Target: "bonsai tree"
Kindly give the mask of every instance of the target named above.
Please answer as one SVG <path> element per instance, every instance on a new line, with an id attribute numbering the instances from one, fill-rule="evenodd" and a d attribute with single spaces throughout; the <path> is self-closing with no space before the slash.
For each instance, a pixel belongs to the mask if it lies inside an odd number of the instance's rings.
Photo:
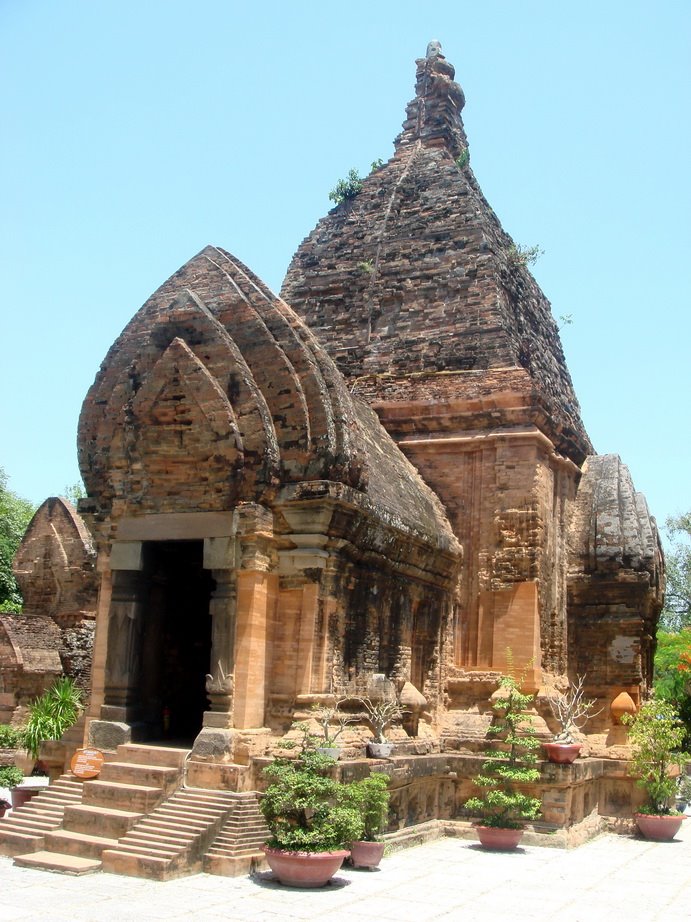
<path id="1" fill-rule="evenodd" d="M 547 700 L 553 715 L 559 725 L 560 729 L 554 736 L 554 742 L 565 744 L 574 744 L 573 731 L 581 730 L 589 719 L 601 713 L 602 708 L 596 711 L 597 699 L 586 699 L 584 695 L 585 676 L 577 676 L 576 682 L 570 682 L 568 690 L 562 694 L 555 689 L 550 689 Z"/>
<path id="2" fill-rule="evenodd" d="M 357 699 L 365 707 L 367 721 L 370 725 L 374 735 L 373 742 L 378 743 L 386 743 L 385 730 L 394 722 L 403 718 L 405 711 L 400 705 L 395 698 L 376 701 L 366 697 Z"/>
<path id="3" fill-rule="evenodd" d="M 71 678 L 62 676 L 48 690 L 31 704 L 28 719 L 23 732 L 25 745 L 33 759 L 38 759 L 40 744 L 45 740 L 59 740 L 65 731 L 71 727 L 79 718 L 82 708 L 81 692 Z"/>
<path id="4" fill-rule="evenodd" d="M 674 706 L 663 700 L 651 699 L 642 705 L 637 714 L 623 716 L 621 721 L 629 727 L 629 738 L 633 751 L 630 772 L 638 777 L 636 783 L 644 789 L 647 800 L 638 813 L 654 815 L 667 815 L 677 813 L 670 805 L 674 802 L 678 781 L 670 774 L 674 765 L 683 766 L 691 757 L 680 751 L 685 735 L 685 729 Z"/>
<path id="5" fill-rule="evenodd" d="M 484 791 L 483 795 L 470 798 L 465 803 L 465 809 L 482 819 L 482 825 L 502 829 L 521 829 L 525 820 L 535 819 L 540 813 L 541 801 L 518 790 L 517 785 L 535 782 L 540 776 L 536 766 L 537 761 L 536 750 L 541 746 L 526 710 L 533 699 L 532 695 L 522 693 L 515 678 L 510 675 L 501 677 L 498 684 L 503 694 L 492 704 L 495 714 L 493 722 L 488 731 L 490 741 L 481 773 L 474 778 L 474 783 Z"/>
<path id="6" fill-rule="evenodd" d="M 375 842 L 383 831 L 386 825 L 390 796 L 388 787 L 390 779 L 386 774 L 375 772 L 364 778 L 349 785 L 349 797 L 351 802 L 358 810 L 362 819 L 363 829 L 361 837 L 364 841 Z"/>
<path id="7" fill-rule="evenodd" d="M 349 715 L 340 710 L 340 705 L 344 699 L 340 697 L 333 706 L 323 705 L 316 705 L 312 707 L 311 717 L 317 724 L 320 731 L 318 735 L 307 734 L 306 738 L 316 747 L 333 748 L 338 738 L 349 724 L 354 723 L 356 719 L 354 715 Z M 297 725 L 301 730 L 303 726 L 309 728 L 309 724 L 304 723 Z"/>
<path id="8" fill-rule="evenodd" d="M 360 809 L 354 803 L 351 785 L 343 783 L 329 776 L 327 771 L 336 764 L 334 760 L 320 754 L 312 749 L 304 748 L 298 759 L 279 758 L 262 771 L 271 782 L 259 805 L 271 833 L 269 847 L 288 851 L 321 852 L 341 849 L 362 835 L 364 823 Z"/>

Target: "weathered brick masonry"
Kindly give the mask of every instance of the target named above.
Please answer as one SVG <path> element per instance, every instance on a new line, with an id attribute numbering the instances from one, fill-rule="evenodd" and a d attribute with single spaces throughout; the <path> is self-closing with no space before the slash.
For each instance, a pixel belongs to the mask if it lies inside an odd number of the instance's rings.
<path id="1" fill-rule="evenodd" d="M 596 456 L 585 431 L 550 306 L 476 184 L 461 116 L 465 98 L 450 66 L 435 43 L 418 63 L 416 89 L 392 158 L 365 178 L 361 191 L 333 209 L 297 249 L 278 299 L 247 267 L 221 248 L 209 246 L 178 270 L 140 309 L 107 354 L 84 404 L 79 427 L 79 460 L 88 496 L 78 506 L 89 533 L 68 506 L 52 506 L 37 515 L 17 560 L 29 616 L 46 618 L 60 635 L 60 655 L 44 665 L 80 673 L 81 640 L 72 637 L 97 610 L 87 740 L 108 750 L 129 739 L 189 741 L 188 782 L 248 790 L 258 785 L 257 767 L 312 703 L 329 702 L 338 691 L 369 688 L 383 673 L 416 704 L 416 719 L 395 730 L 393 827 L 459 816 L 491 716 L 490 698 L 509 649 L 538 696 L 535 720 L 548 735 L 544 688 L 582 674 L 604 709 L 584 738 L 584 755 L 598 756 L 566 771 L 544 768 L 541 789 L 549 828 L 595 827 L 598 815 L 627 815 L 631 800 L 624 730 L 613 723 L 608 706 L 623 691 L 637 702 L 650 684 L 655 630 L 664 584 L 660 544 L 654 521 L 617 456 Z M 346 774 L 366 771 L 362 725 L 346 736 Z M 0 638 L 4 687 L 18 672 L 9 650 L 22 622 L 15 617 Z M 68 523 L 79 539 L 69 551 L 64 539 Z"/>

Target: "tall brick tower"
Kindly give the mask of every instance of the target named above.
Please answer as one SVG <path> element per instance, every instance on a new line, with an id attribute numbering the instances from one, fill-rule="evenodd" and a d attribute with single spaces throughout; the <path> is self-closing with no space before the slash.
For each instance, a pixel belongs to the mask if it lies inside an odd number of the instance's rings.
<path id="1" fill-rule="evenodd" d="M 286 275 L 281 295 L 303 317 L 349 381 L 352 391 L 372 403 L 385 427 L 442 499 L 465 553 L 455 637 L 455 666 L 465 671 L 504 667 L 507 645 L 522 662 L 534 661 L 534 682 L 540 682 L 539 668 L 558 675 L 568 670 L 567 534 L 583 464 L 593 449 L 584 427 L 550 305 L 528 270 L 525 255 L 507 235 L 483 195 L 470 167 L 469 148 L 461 117 L 465 96 L 437 42 L 417 62 L 416 88 L 391 160 L 364 179 L 361 191 L 332 210 L 299 247 Z"/>

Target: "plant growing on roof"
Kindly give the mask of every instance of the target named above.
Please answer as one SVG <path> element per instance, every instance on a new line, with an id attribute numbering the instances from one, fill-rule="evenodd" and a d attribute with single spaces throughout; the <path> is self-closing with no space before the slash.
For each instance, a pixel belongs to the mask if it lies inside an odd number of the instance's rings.
<path id="1" fill-rule="evenodd" d="M 512 243 L 509 247 L 507 253 L 507 261 L 510 268 L 526 267 L 533 264 L 544 254 L 544 250 L 538 245 L 528 246 Z"/>
<path id="2" fill-rule="evenodd" d="M 357 170 L 353 168 L 349 171 L 346 179 L 340 179 L 327 197 L 337 205 L 353 199 L 361 190 L 363 185 L 363 181 Z"/>
<path id="3" fill-rule="evenodd" d="M 490 739 L 481 773 L 472 780 L 483 792 L 482 796 L 475 796 L 466 801 L 464 806 L 472 814 L 481 818 L 481 826 L 502 829 L 522 829 L 525 820 L 535 819 L 540 813 L 541 801 L 521 791 L 518 786 L 536 782 L 539 778 L 536 752 L 540 744 L 527 709 L 535 696 L 521 692 L 518 681 L 510 674 L 499 679 L 499 688 L 502 693 L 493 704 L 495 715 L 488 732 Z"/>

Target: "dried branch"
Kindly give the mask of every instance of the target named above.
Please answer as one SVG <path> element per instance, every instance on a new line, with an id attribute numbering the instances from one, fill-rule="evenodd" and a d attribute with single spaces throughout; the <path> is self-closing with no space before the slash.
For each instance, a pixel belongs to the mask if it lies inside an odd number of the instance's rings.
<path id="1" fill-rule="evenodd" d="M 603 708 L 594 711 L 598 699 L 585 699 L 584 694 L 585 676 L 577 676 L 576 682 L 571 682 L 567 691 L 563 694 L 554 689 L 548 693 L 547 700 L 553 715 L 561 727 L 561 732 L 555 735 L 555 742 L 573 743 L 572 730 L 581 730 L 589 719 L 596 716 L 602 712 Z"/>

